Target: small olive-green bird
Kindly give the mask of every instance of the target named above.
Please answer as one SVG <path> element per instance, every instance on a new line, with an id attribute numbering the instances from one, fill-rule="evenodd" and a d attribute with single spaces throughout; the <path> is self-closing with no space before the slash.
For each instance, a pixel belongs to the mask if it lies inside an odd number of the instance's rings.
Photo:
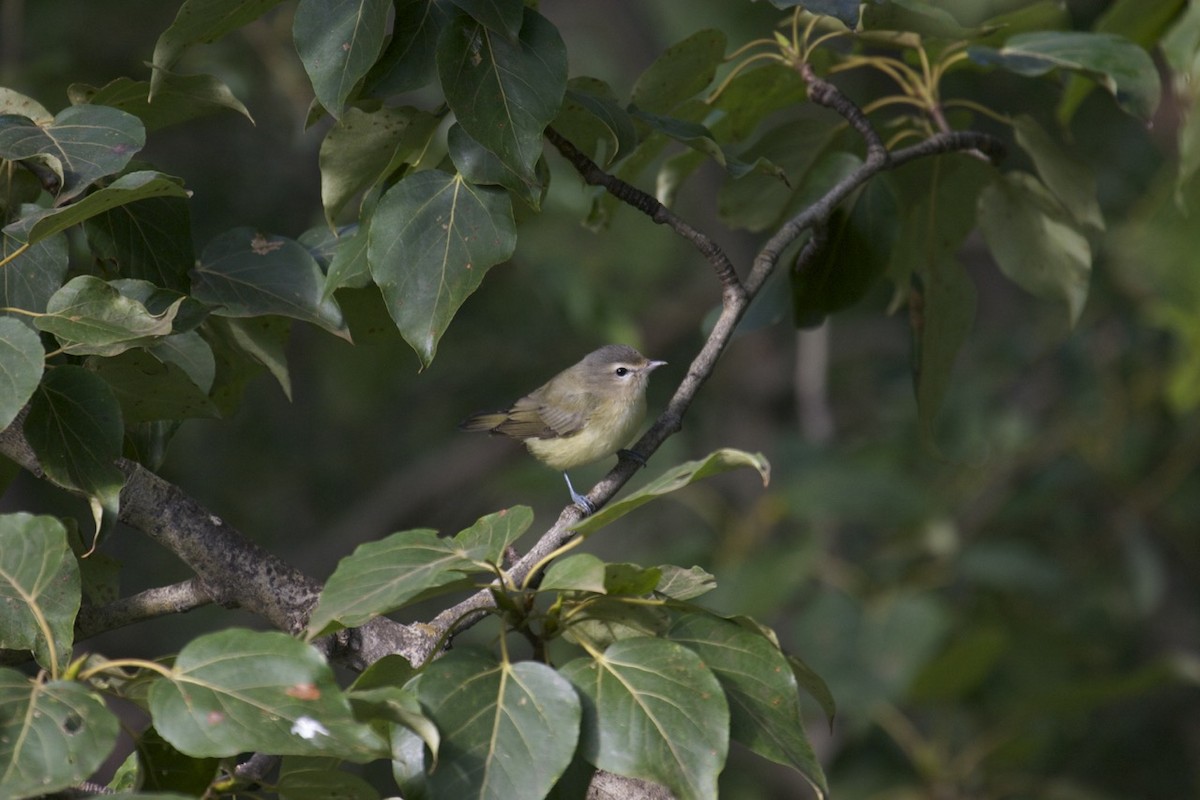
<path id="1" fill-rule="evenodd" d="M 566 471 L 617 453 L 630 443 L 644 419 L 646 410 L 645 394 L 650 373 L 667 362 L 648 359 L 630 346 L 610 344 L 596 350 L 504 410 L 474 414 L 459 424 L 459 428 L 466 431 L 487 431 L 523 441 L 530 453 L 550 467 L 563 472 L 572 500 L 589 515 L 594 511 L 591 503 L 574 489 Z"/>

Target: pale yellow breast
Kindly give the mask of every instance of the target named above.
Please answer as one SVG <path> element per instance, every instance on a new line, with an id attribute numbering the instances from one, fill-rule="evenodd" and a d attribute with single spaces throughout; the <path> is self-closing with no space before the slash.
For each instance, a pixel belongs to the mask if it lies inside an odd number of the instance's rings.
<path id="1" fill-rule="evenodd" d="M 645 416 L 646 405 L 644 396 L 632 403 L 612 403 L 613 408 L 605 411 L 597 410 L 592 413 L 580 431 L 572 436 L 545 439 L 529 438 L 525 440 L 526 447 L 533 455 L 553 469 L 564 471 L 610 456 L 620 449 L 630 444 Z"/>

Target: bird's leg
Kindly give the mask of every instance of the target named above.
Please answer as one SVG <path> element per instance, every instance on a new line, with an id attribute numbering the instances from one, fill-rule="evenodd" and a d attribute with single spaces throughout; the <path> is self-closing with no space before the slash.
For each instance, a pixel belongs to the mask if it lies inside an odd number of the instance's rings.
<path id="1" fill-rule="evenodd" d="M 564 470 L 563 475 L 568 487 L 570 495 L 574 503 L 583 511 L 585 516 L 589 516 L 595 513 L 595 509 L 591 502 L 585 497 L 577 492 L 574 488 L 567 473 Z"/>
<path id="2" fill-rule="evenodd" d="M 636 463 L 641 467 L 645 467 L 647 463 L 645 457 L 635 451 L 628 449 L 619 449 L 617 453 L 618 458 L 632 461 Z"/>

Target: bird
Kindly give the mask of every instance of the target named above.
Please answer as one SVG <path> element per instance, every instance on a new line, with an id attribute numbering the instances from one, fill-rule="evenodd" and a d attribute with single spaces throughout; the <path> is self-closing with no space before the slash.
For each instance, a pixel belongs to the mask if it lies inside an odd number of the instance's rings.
<path id="1" fill-rule="evenodd" d="M 646 390 L 650 374 L 667 362 L 648 359 L 632 347 L 621 344 L 609 344 L 595 350 L 504 410 L 474 413 L 457 426 L 464 431 L 500 434 L 523 442 L 530 453 L 545 465 L 563 473 L 572 501 L 588 516 L 595 512 L 593 504 L 573 488 L 568 470 L 597 461 L 613 454 L 622 454 L 644 463 L 641 455 L 622 449 L 630 443 L 644 419 L 646 411 Z"/>

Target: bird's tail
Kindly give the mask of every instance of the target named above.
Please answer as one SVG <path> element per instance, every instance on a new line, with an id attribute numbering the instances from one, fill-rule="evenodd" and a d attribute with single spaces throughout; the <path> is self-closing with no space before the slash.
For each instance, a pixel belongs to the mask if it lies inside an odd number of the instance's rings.
<path id="1" fill-rule="evenodd" d="M 458 430 L 472 432 L 491 432 L 508 418 L 505 412 L 481 412 L 469 416 L 458 424 Z"/>

